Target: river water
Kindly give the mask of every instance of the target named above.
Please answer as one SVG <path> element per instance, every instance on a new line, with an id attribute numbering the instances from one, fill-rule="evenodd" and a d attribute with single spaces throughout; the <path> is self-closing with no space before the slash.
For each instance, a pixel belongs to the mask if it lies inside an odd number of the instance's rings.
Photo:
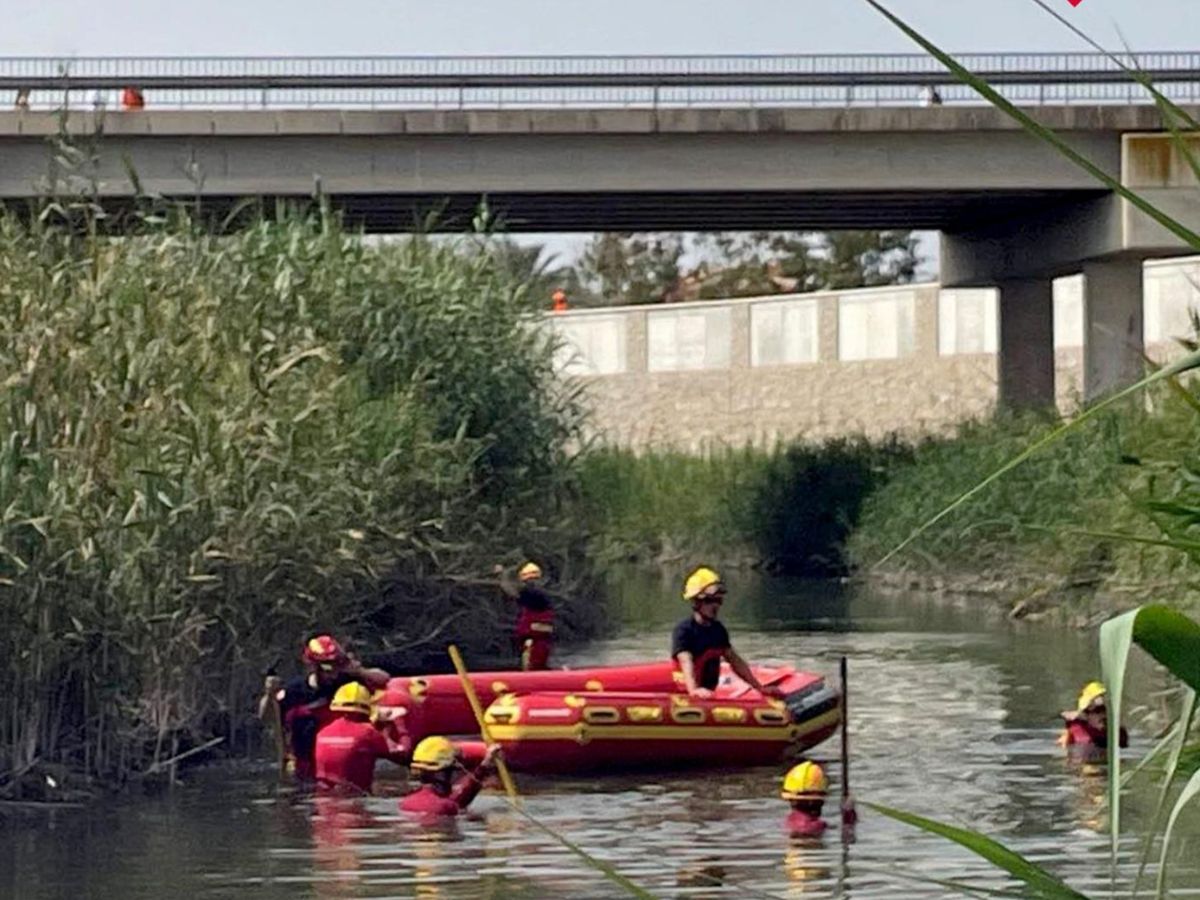
<path id="1" fill-rule="evenodd" d="M 734 580 L 724 614 L 739 650 L 749 659 L 786 661 L 834 675 L 841 654 L 850 660 L 852 778 L 855 796 L 982 830 L 1046 866 L 1088 896 L 1109 896 L 1110 873 L 1101 773 L 1069 763 L 1055 744 L 1057 711 L 1070 706 L 1083 683 L 1098 675 L 1094 634 L 988 618 L 976 607 L 748 576 Z M 396 797 L 404 792 L 403 772 L 386 767 L 377 780 L 378 796 L 363 801 L 314 799 L 277 786 L 267 765 L 193 771 L 184 787 L 154 799 L 129 797 L 88 808 L 0 819 L 0 895 L 18 898 L 303 897 L 454 898 L 616 897 L 626 895 L 491 793 L 480 796 L 469 817 L 438 830 L 425 830 L 397 813 Z M 777 797 L 782 768 L 585 779 L 518 777 L 531 816 L 618 870 L 657 897 L 957 897 L 936 881 L 960 879 L 995 892 L 1015 885 L 965 850 L 864 809 L 853 842 L 844 843 L 836 826 L 821 840 L 793 841 L 782 830 L 787 806 Z M 685 612 L 673 581 L 631 572 L 616 587 L 624 627 L 614 636 L 561 656 L 561 661 L 583 665 L 665 657 L 671 623 Z M 1175 897 L 1200 896 L 1200 815 L 1185 816 L 1171 877 Z M 1136 863 L 1136 833 L 1149 814 L 1149 792 L 1136 792 L 1128 802 L 1118 879 L 1127 884 Z M 1135 673 L 1134 700 L 1150 698 L 1165 684 L 1148 664 Z M 815 749 L 838 791 L 837 739 Z M 1129 759 L 1146 752 L 1153 740 L 1135 721 Z"/>

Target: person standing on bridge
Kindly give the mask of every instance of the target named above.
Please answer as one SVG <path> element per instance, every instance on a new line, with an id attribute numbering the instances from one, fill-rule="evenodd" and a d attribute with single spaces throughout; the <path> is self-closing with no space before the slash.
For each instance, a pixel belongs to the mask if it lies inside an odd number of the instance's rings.
<path id="1" fill-rule="evenodd" d="M 145 106 L 145 102 L 143 93 L 140 88 L 133 86 L 126 86 L 121 93 L 121 105 L 124 110 L 142 110 Z"/>
<path id="2" fill-rule="evenodd" d="M 552 309 L 554 313 L 562 313 L 567 311 L 568 307 L 568 299 L 566 293 L 562 288 L 557 288 L 552 295 Z"/>
<path id="3" fill-rule="evenodd" d="M 779 698 L 783 694 L 778 688 L 761 684 L 745 660 L 733 649 L 727 629 L 717 618 L 727 592 L 718 572 L 701 565 L 686 578 L 682 595 L 684 600 L 692 604 L 692 614 L 677 625 L 673 632 L 671 653 L 689 695 L 703 699 L 710 698 L 719 681 L 721 659 L 728 661 L 733 671 L 749 686 L 765 696 Z"/>

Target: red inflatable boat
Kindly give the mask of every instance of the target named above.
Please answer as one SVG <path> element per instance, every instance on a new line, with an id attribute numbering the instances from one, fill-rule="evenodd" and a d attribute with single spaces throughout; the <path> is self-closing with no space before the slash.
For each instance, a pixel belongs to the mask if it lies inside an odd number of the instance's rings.
<path id="1" fill-rule="evenodd" d="M 470 677 L 482 704 L 492 737 L 503 747 L 507 762 L 514 770 L 556 772 L 642 767 L 767 764 L 811 747 L 830 736 L 840 723 L 840 697 L 820 676 L 786 667 L 753 667 L 762 684 L 776 686 L 784 693 L 783 701 L 764 698 L 723 667 L 720 683 L 711 699 L 688 698 L 671 661 L 622 666 L 538 671 L 475 673 Z M 460 736 L 478 734 L 478 727 L 457 675 L 394 678 L 377 704 L 376 720 L 395 749 L 405 754 L 428 735 Z"/>

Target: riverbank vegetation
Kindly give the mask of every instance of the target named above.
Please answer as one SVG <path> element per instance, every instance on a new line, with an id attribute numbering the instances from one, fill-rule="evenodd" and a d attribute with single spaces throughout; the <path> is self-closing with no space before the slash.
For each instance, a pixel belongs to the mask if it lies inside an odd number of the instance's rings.
<path id="1" fill-rule="evenodd" d="M 673 563 L 699 558 L 729 564 L 758 565 L 789 574 L 883 576 L 926 586 L 986 591 L 1024 616 L 1068 601 L 1069 611 L 1083 619 L 1152 598 L 1192 606 L 1200 596 L 1200 545 L 1194 530 L 1200 523 L 1200 427 L 1200 390 L 1178 382 L 1155 386 L 1139 401 L 1129 401 L 1089 421 L 976 494 L 877 569 L 874 564 L 907 539 L 922 524 L 1032 444 L 1062 426 L 1050 415 L 1003 416 L 962 426 L 954 436 L 917 442 L 842 440 L 816 445 L 801 442 L 772 449 L 713 449 L 701 455 L 600 450 L 587 455 L 581 468 L 584 503 L 597 552 L 602 558 Z"/>
<path id="2" fill-rule="evenodd" d="M 571 457 L 582 415 L 573 395 L 554 378 L 553 351 L 543 330 L 530 326 L 539 304 L 491 258 L 485 237 L 370 244 L 345 231 L 328 210 L 270 215 L 247 213 L 237 230 L 221 234 L 177 206 L 146 208 L 118 223 L 86 199 L 48 202 L 30 216 L 0 215 L 0 697 L 0 794 L 18 789 L 24 774 L 57 767 L 120 780 L 217 736 L 238 745 L 264 669 L 273 661 L 290 671 L 303 635 L 317 627 L 359 639 L 359 650 L 391 649 L 415 663 L 451 638 L 477 653 L 506 652 L 505 612 L 486 577 L 493 562 L 535 555 L 575 594 L 586 594 L 583 536 L 569 507 L 577 492 Z M 581 604 L 564 615 L 565 637 L 591 629 L 590 604 Z"/>
<path id="3" fill-rule="evenodd" d="M 1015 613 L 1036 612 L 1040 606 L 1074 597 L 1086 605 L 1100 594 L 1100 612 L 1129 606 L 1151 597 L 1191 605 L 1200 597 L 1200 557 L 1190 551 L 1200 498 L 1193 474 L 1200 469 L 1200 447 L 1195 388 L 1175 384 L 1150 391 L 1147 406 L 1133 401 L 1093 419 L 976 493 L 966 503 L 924 531 L 875 573 L 914 576 L 924 584 L 964 588 L 999 588 L 998 596 L 1017 605 Z M 1059 427 L 1058 421 L 1029 417 L 966 425 L 954 440 L 925 442 L 915 448 L 911 464 L 900 467 L 865 503 L 860 524 L 848 541 L 849 557 L 864 571 L 910 537 L 917 528 L 1024 450 Z"/>
<path id="4" fill-rule="evenodd" d="M 581 469 L 584 503 L 596 553 L 600 558 L 663 563 L 707 559 L 718 565 L 763 565 L 778 572 L 819 577 L 844 575 L 849 569 L 843 546 L 858 519 L 863 502 L 893 469 L 911 457 L 912 449 L 896 439 L 874 444 L 864 439 L 847 439 L 818 445 L 801 442 L 771 449 L 715 448 L 700 456 L 673 452 L 640 454 L 612 449 L 593 451 L 583 459 Z"/>

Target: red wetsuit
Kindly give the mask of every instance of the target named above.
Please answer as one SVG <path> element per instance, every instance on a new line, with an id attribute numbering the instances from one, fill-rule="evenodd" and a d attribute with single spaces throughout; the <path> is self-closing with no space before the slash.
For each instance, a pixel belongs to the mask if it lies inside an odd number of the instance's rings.
<path id="1" fill-rule="evenodd" d="M 549 594 L 535 585 L 523 585 L 515 598 L 520 608 L 515 627 L 514 636 L 520 649 L 522 671 L 547 669 L 554 635 L 554 609 Z"/>
<path id="2" fill-rule="evenodd" d="M 325 788 L 348 788 L 367 793 L 371 791 L 376 760 L 389 756 L 389 749 L 386 739 L 370 722 L 360 716 L 343 715 L 321 728 L 317 733 L 314 752 L 315 772 L 318 783 Z"/>
<path id="3" fill-rule="evenodd" d="M 400 800 L 399 809 L 404 812 L 428 816 L 455 816 L 465 810 L 482 788 L 482 781 L 472 772 L 461 777 L 455 782 L 447 795 L 439 794 L 432 784 L 424 784 L 417 790 Z"/>
<path id="4" fill-rule="evenodd" d="M 797 837 L 816 837 L 823 834 L 827 826 L 825 821 L 821 818 L 800 810 L 792 810 L 786 821 L 786 828 L 790 835 Z"/>
<path id="5" fill-rule="evenodd" d="M 1076 719 L 1066 723 L 1064 731 L 1059 740 L 1060 744 L 1069 747 L 1105 749 L 1107 745 L 1107 733 L 1094 728 L 1082 719 Z M 1120 732 L 1119 747 L 1124 748 L 1128 746 L 1128 734 L 1123 727 Z"/>
<path id="6" fill-rule="evenodd" d="M 277 692 L 276 697 L 289 741 L 289 748 L 294 760 L 296 776 L 302 780 L 310 780 L 314 775 L 314 755 L 315 739 L 318 731 L 333 721 L 336 717 L 327 706 L 339 687 L 356 680 L 348 675 L 340 675 L 328 682 L 320 683 L 311 675 L 293 679 Z"/>

